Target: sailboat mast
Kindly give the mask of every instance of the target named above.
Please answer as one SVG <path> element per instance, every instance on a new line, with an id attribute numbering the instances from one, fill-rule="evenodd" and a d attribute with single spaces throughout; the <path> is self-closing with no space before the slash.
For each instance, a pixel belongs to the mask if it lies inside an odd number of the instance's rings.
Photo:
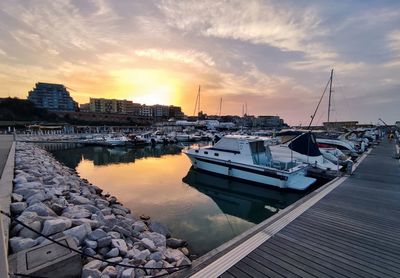
<path id="1" fill-rule="evenodd" d="M 328 123 L 330 122 L 330 118 L 331 106 L 331 102 L 332 86 L 332 82 L 333 72 L 333 68 L 331 71 L 330 79 L 329 84 L 330 82 L 329 93 L 328 109 Z"/>
<path id="2" fill-rule="evenodd" d="M 219 112 L 219 118 L 221 116 L 222 104 L 222 96 L 220 99 Z"/>
<path id="3" fill-rule="evenodd" d="M 198 112 L 199 114 L 201 110 L 200 109 L 200 93 L 201 87 L 199 84 L 198 95 Z"/>

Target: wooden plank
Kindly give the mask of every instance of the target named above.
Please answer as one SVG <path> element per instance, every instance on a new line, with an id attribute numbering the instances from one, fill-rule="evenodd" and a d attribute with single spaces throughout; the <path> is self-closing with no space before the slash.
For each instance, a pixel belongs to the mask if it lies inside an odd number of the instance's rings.
<path id="1" fill-rule="evenodd" d="M 271 248 L 285 256 L 291 257 L 303 263 L 307 264 L 331 277 L 348 277 L 346 272 L 336 265 L 329 260 L 325 260 L 324 257 L 316 256 L 313 255 L 312 252 L 308 252 L 292 242 L 288 244 L 288 242 L 283 239 L 279 237 L 273 237 L 275 238 L 270 240 L 264 245 L 260 246 L 261 249 L 265 247 Z"/>
<path id="2" fill-rule="evenodd" d="M 261 251 L 263 253 L 268 254 L 272 256 L 279 261 L 281 261 L 293 266 L 296 268 L 300 269 L 308 274 L 304 277 L 310 276 L 311 272 L 313 277 L 331 277 L 324 272 L 320 267 L 315 267 L 315 263 L 313 266 L 310 265 L 305 257 L 295 256 L 291 253 L 284 250 L 285 249 L 278 248 L 269 242 L 273 240 L 268 240 L 268 244 L 264 244 L 257 248 L 257 251 Z"/>
<path id="3" fill-rule="evenodd" d="M 267 267 L 262 264 L 260 264 L 257 260 L 253 260 L 248 257 L 246 257 L 240 262 L 249 266 L 254 270 L 263 274 L 269 277 L 276 277 L 278 278 L 285 277 L 283 274 L 270 268 L 269 266 Z"/>
<path id="4" fill-rule="evenodd" d="M 275 272 L 280 274 L 285 277 L 300 277 L 300 276 L 290 271 L 283 267 L 279 264 L 276 264 L 269 260 L 259 255 L 253 251 L 253 252 L 248 255 L 243 261 L 246 261 L 247 265 L 249 262 L 245 260 L 251 260 L 256 262 L 260 265 Z M 260 270 L 262 269 L 261 267 Z"/>
<path id="5" fill-rule="evenodd" d="M 231 267 L 227 272 L 224 273 L 229 273 L 231 276 L 239 278 L 251 278 L 252 276 L 246 273 L 245 269 L 236 265 L 236 266 Z"/>
<path id="6" fill-rule="evenodd" d="M 389 265 L 385 263 L 377 264 L 376 260 L 367 257 L 359 258 L 362 256 L 355 256 L 355 254 L 349 255 L 345 253 L 346 249 L 337 250 L 334 246 L 327 243 L 321 242 L 317 239 L 313 238 L 304 239 L 306 238 L 302 238 L 300 239 L 296 239 L 295 238 L 295 242 L 304 247 L 307 247 L 315 251 L 320 253 L 330 259 L 340 262 L 349 266 L 353 268 L 358 269 L 363 272 L 370 273 L 371 275 L 380 276 L 379 272 L 380 273 L 387 273 L 392 275 L 399 276 L 398 271 L 392 267 L 390 268 L 393 270 L 389 270 Z M 294 240 L 294 239 L 289 237 L 288 240 Z M 351 250 L 349 247 L 347 251 Z"/>

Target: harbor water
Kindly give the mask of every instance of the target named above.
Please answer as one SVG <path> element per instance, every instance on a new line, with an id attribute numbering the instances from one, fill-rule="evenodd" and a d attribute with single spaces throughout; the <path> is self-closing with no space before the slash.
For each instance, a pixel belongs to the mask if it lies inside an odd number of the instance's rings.
<path id="1" fill-rule="evenodd" d="M 302 197 L 307 193 L 289 192 L 263 186 L 257 186 L 232 180 L 191 169 L 190 161 L 182 152 L 182 145 L 160 145 L 153 147 L 148 146 L 139 148 L 127 147 L 75 146 L 56 144 L 50 144 L 45 146 L 59 161 L 76 170 L 81 177 L 96 185 L 117 198 L 137 216 L 148 215 L 153 220 L 161 222 L 169 228 L 173 236 L 188 240 L 190 253 L 200 256 L 226 242 L 273 215 Z"/>

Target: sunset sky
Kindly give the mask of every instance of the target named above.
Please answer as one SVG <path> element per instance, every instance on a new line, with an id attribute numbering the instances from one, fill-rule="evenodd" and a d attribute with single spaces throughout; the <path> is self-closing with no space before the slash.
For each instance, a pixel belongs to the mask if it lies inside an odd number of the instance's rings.
<path id="1" fill-rule="evenodd" d="M 290 124 L 307 124 L 329 77 L 330 69 L 334 68 L 332 120 L 357 120 L 363 123 L 376 123 L 379 116 L 390 123 L 400 119 L 400 1 L 301 1 L 262 1 L 254 0 L 220 1 L 214 0 L 156 1 L 140 0 L 96 1 L 74 0 L 22 1 L 1 0 L 0 8 L 0 97 L 11 96 L 24 98 L 37 81 L 65 84 L 69 88 L 74 99 L 81 103 L 88 102 L 89 97 L 128 99 L 138 103 L 180 105 L 186 114 L 193 115 L 198 85 L 202 86 L 201 110 L 209 114 L 217 114 L 219 105 L 219 98 L 223 98 L 222 114 L 242 114 L 242 103 L 247 103 L 248 113 L 256 115 L 280 115 Z M 325 100 L 316 118 L 317 124 L 327 119 L 327 106 Z"/>

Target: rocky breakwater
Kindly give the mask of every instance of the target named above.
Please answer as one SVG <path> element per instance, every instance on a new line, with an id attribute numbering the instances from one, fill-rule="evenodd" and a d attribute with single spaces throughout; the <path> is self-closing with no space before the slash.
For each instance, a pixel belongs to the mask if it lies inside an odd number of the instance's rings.
<path id="1" fill-rule="evenodd" d="M 137 218 L 114 197 L 107 194 L 103 195 L 101 189 L 85 180 L 79 178 L 75 171 L 58 162 L 46 151 L 32 144 L 18 143 L 16 149 L 14 188 L 10 208 L 13 216 L 35 230 L 54 239 L 68 235 L 74 238 L 80 250 L 89 255 L 96 257 L 97 259 L 84 257 L 83 264 L 82 277 L 140 277 L 148 275 L 161 275 L 173 271 L 175 267 L 191 264 L 185 241 L 179 239 L 171 238 L 168 229 L 159 223 L 152 221 L 144 221 Z M 9 245 L 12 253 L 48 242 L 46 238 L 33 232 L 14 221 L 11 226 Z M 168 270 L 155 269 L 147 271 L 125 267 L 111 265 L 98 259 L 106 259 L 110 262 L 149 268 L 168 268 Z"/>

